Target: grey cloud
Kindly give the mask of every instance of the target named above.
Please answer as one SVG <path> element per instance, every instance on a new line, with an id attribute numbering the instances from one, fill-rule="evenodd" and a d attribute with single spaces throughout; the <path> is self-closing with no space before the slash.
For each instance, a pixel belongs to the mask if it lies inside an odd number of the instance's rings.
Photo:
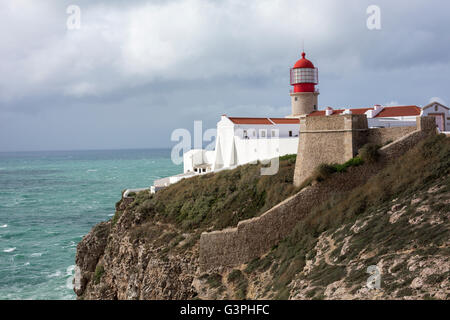
<path id="1" fill-rule="evenodd" d="M 377 1 L 382 13 L 382 30 L 372 32 L 366 28 L 366 8 L 373 2 L 356 0 L 340 1 L 219 1 L 184 0 L 172 1 L 84 1 L 75 1 L 82 9 L 82 29 L 71 31 L 66 30 L 67 6 L 74 1 L 1 2 L 0 11 L 7 13 L 0 23 L 0 34 L 3 44 L 0 48 L 0 150 L 126 147 L 128 143 L 134 147 L 169 146 L 170 133 L 174 128 L 192 126 L 192 120 L 205 119 L 205 126 L 212 127 L 222 114 L 256 116 L 284 116 L 289 110 L 289 68 L 299 57 L 304 39 L 308 57 L 319 67 L 321 95 L 319 99 L 320 105 L 361 107 L 377 103 L 426 104 L 431 97 L 438 97 L 449 102 L 448 87 L 450 72 L 449 23 L 447 16 L 450 5 L 441 1 Z M 66 128 L 77 140 L 55 138 L 55 133 Z M 146 136 L 131 140 L 122 138 L 128 133 L 135 135 L 141 132 Z M 82 123 L 90 123 L 89 130 L 83 129 Z"/>

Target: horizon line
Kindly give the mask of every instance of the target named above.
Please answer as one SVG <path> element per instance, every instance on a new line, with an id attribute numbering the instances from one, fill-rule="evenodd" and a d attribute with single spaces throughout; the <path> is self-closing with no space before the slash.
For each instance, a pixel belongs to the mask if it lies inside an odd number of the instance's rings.
<path id="1" fill-rule="evenodd" d="M 131 150 L 169 150 L 172 148 L 170 147 L 139 147 L 135 148 L 110 148 L 100 149 L 96 148 L 78 149 L 65 149 L 43 150 L 16 150 L 6 151 L 0 150 L 0 153 L 22 153 L 51 152 L 64 152 L 85 151 L 110 151 Z"/>

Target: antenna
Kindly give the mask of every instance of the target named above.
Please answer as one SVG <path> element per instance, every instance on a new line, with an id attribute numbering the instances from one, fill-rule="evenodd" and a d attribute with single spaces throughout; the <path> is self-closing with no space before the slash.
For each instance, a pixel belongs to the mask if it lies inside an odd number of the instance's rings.
<path id="1" fill-rule="evenodd" d="M 304 52 L 305 51 L 304 40 L 303 38 L 302 43 L 302 52 Z"/>

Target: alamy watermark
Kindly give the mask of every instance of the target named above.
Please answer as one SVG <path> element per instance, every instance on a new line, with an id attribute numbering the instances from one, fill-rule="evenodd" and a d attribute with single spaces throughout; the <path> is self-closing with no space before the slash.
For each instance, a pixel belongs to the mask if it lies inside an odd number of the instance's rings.
<path id="1" fill-rule="evenodd" d="M 376 265 L 372 265 L 367 268 L 366 272 L 370 275 L 367 280 L 366 284 L 367 288 L 372 289 L 380 289 L 381 287 L 381 273 L 380 268 Z"/>
<path id="2" fill-rule="evenodd" d="M 367 28 L 370 30 L 380 30 L 381 28 L 381 10 L 379 6 L 375 5 L 371 5 L 367 8 L 366 13 L 369 15 L 366 22 Z"/>
<path id="3" fill-rule="evenodd" d="M 69 15 L 67 19 L 66 24 L 68 30 L 76 30 L 81 28 L 81 10 L 79 6 L 77 5 L 69 5 L 66 10 L 66 13 Z"/>

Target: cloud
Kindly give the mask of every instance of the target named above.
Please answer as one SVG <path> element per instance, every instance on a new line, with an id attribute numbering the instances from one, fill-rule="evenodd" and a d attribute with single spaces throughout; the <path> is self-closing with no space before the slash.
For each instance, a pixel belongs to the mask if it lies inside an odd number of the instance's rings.
<path id="1" fill-rule="evenodd" d="M 381 9 L 382 30 L 372 32 L 366 28 L 366 9 L 372 1 L 349 0 L 344 3 L 330 0 L 314 1 L 285 0 L 239 1 L 176 0 L 172 1 L 76 1 L 81 9 L 81 30 L 66 30 L 67 8 L 73 1 L 34 1 L 17 0 L 1 2 L 0 9 L 3 18 L 0 22 L 0 71 L 0 126 L 8 119 L 28 124 L 27 115 L 42 115 L 41 121 L 54 126 L 55 120 L 48 115 L 57 111 L 67 127 L 72 127 L 75 133 L 85 111 L 96 109 L 90 116 L 95 116 L 98 124 L 103 121 L 101 111 L 107 112 L 110 123 L 116 123 L 128 109 L 146 116 L 152 132 L 166 131 L 174 124 L 187 126 L 194 119 L 207 119 L 208 125 L 214 125 L 221 113 L 262 116 L 268 113 L 283 116 L 289 108 L 289 68 L 299 57 L 303 40 L 309 58 L 319 67 L 321 87 L 320 104 L 365 106 L 393 100 L 401 104 L 421 104 L 429 96 L 438 95 L 447 100 L 444 84 L 449 82 L 450 62 L 449 22 L 446 15 L 450 5 L 439 1 L 377 1 Z M 18 133 L 26 145 L 27 139 L 45 140 L 54 133 L 44 126 L 32 135 L 25 131 Z M 103 143 L 101 138 L 106 129 L 99 127 L 97 135 L 89 136 L 79 131 L 81 141 L 97 139 L 99 147 Z M 0 148 L 14 148 L 14 141 L 0 141 Z M 166 144 L 150 137 L 147 144 L 158 146 Z M 130 121 L 128 127 L 134 130 L 137 124 Z M 138 129 L 146 132 L 144 121 Z M 173 120 L 175 115 L 183 115 L 182 119 Z M 72 114 L 68 120 L 64 114 Z"/>

